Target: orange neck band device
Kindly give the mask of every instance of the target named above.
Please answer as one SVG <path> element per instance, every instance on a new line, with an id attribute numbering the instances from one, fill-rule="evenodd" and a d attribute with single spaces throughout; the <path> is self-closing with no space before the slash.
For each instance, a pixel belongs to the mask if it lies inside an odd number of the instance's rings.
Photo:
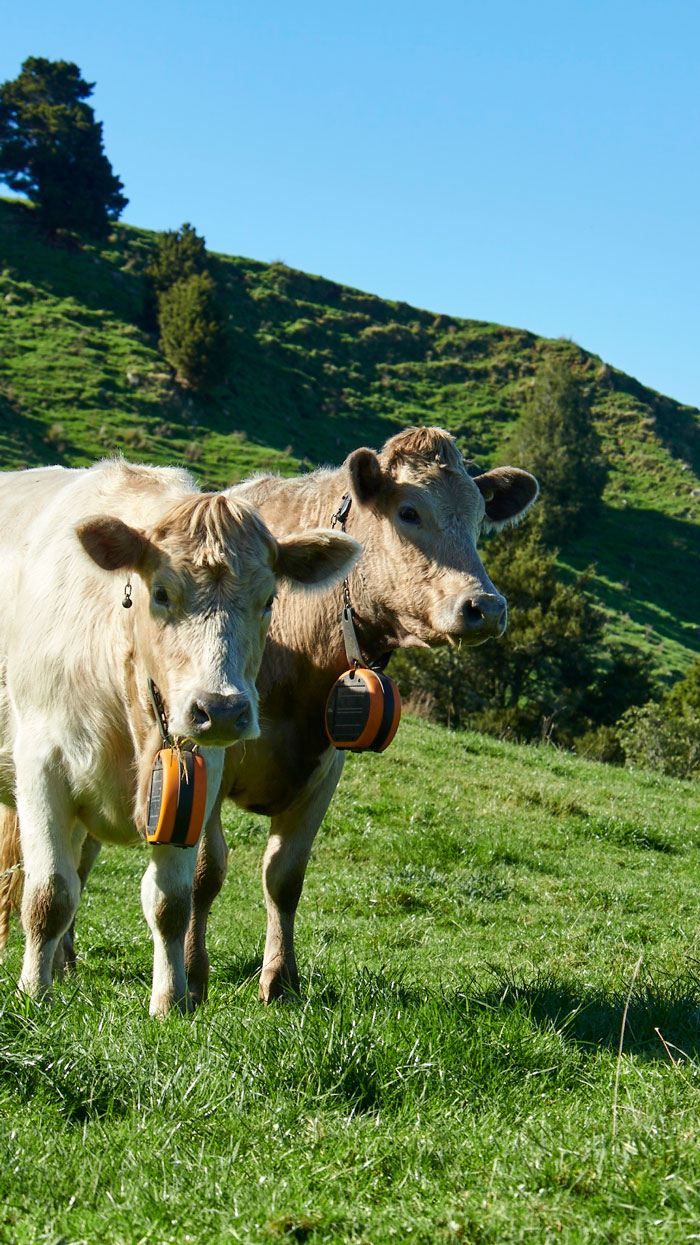
<path id="1" fill-rule="evenodd" d="M 168 733 L 166 716 L 162 698 L 153 681 L 149 679 L 149 690 L 156 714 L 164 745 L 157 754 L 152 766 L 146 803 L 146 841 L 151 844 L 188 847 L 197 844 L 202 830 L 206 806 L 207 779 L 205 758 L 189 749 L 181 747 Z"/>

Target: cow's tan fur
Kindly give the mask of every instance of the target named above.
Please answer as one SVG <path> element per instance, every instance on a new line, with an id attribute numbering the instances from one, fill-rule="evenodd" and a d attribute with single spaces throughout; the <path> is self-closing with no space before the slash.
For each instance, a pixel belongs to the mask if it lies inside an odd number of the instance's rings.
<path id="1" fill-rule="evenodd" d="M 465 631 L 465 610 L 472 599 L 481 599 L 498 614 L 500 598 L 477 556 L 476 543 L 481 526 L 504 526 L 518 519 L 536 498 L 537 484 L 527 473 L 506 467 L 471 480 L 453 438 L 441 429 L 411 429 L 390 439 L 378 457 L 368 450 L 356 451 L 338 470 L 323 470 L 290 481 L 262 476 L 243 485 L 236 491 L 254 502 L 273 530 L 287 530 L 328 521 L 347 492 L 353 499 L 346 527 L 363 546 L 363 557 L 348 581 L 363 654 L 377 660 L 398 647 L 436 645 L 458 639 L 474 644 L 499 631 L 500 622 L 487 622 L 480 633 Z M 328 746 L 322 715 L 330 686 L 347 665 L 340 625 L 342 595 L 339 590 L 303 602 L 280 591 L 258 681 L 261 698 L 261 738 L 228 751 L 222 788 L 239 805 L 271 817 L 270 837 L 263 864 L 263 886 L 268 916 L 268 929 L 259 994 L 266 1002 L 286 987 L 299 989 L 293 944 L 294 917 L 312 843 L 339 779 L 344 756 Z M 191 988 L 196 998 L 205 995 L 208 970 L 204 933 L 211 903 L 226 874 L 226 853 L 217 807 L 203 837 L 195 883 L 193 915 L 185 947 Z M 413 529 L 400 521 L 400 507 L 408 504 L 420 512 L 421 526 Z"/>
<path id="2" fill-rule="evenodd" d="M 305 583 L 332 581 L 355 561 L 360 547 L 327 532 L 275 540 L 247 500 L 232 493 L 202 495 L 185 472 L 129 465 L 116 460 L 85 471 L 46 469 L 0 476 L 0 538 L 9 588 L 0 607 L 0 800 L 18 808 L 26 876 L 22 913 L 27 943 L 20 987 L 36 994 L 48 988 L 62 936 L 72 921 L 82 881 L 77 866 L 86 831 L 97 841 L 136 842 L 146 776 L 160 740 L 146 682 L 152 677 L 164 696 L 172 733 L 220 746 L 203 748 L 208 764 L 208 809 L 218 793 L 225 743 L 258 735 L 256 675 L 260 663 L 277 576 Z M 158 846 L 142 883 L 143 908 L 154 937 L 154 976 L 151 1010 L 158 1013 L 186 1000 L 183 942 L 188 917 L 195 852 Z M 0 880 L 0 938 L 6 935 L 17 819 L 4 813 L 3 876 Z M 126 580 L 131 586 L 133 607 L 120 608 Z"/>

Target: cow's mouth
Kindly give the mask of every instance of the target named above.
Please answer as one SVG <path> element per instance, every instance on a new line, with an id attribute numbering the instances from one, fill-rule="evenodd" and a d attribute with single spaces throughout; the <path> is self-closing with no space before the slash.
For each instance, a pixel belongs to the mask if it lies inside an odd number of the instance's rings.
<path id="1" fill-rule="evenodd" d="M 243 692 L 226 696 L 217 694 L 201 695 L 192 701 L 186 714 L 189 737 L 205 745 L 226 746 L 240 739 L 256 737 L 258 733 L 255 709 L 249 696 Z"/>
<path id="2" fill-rule="evenodd" d="M 179 744 L 192 743 L 215 747 L 227 747 L 240 740 L 256 738 L 259 732 L 255 707 L 250 697 L 245 693 L 238 692 L 228 695 L 213 693 L 195 693 L 178 721 L 178 714 L 172 719 L 168 713 L 164 699 L 153 680 L 149 678 L 149 690 L 162 738 L 166 746 L 174 741 Z"/>

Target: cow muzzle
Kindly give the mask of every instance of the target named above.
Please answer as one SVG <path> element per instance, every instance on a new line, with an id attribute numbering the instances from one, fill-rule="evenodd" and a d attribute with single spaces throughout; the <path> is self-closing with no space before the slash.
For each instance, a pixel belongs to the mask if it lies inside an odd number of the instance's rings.
<path id="1" fill-rule="evenodd" d="M 208 746 L 227 746 L 239 740 L 257 738 L 259 731 L 256 709 L 250 697 L 243 692 L 230 695 L 210 694 L 197 696 L 191 703 L 186 714 L 186 733 L 188 737 Z"/>
<path id="2" fill-rule="evenodd" d="M 469 643 L 476 645 L 490 638 L 498 638 L 505 632 L 507 625 L 507 603 L 504 597 L 497 594 L 482 592 L 467 592 L 458 600 L 453 635 L 461 637 Z"/>

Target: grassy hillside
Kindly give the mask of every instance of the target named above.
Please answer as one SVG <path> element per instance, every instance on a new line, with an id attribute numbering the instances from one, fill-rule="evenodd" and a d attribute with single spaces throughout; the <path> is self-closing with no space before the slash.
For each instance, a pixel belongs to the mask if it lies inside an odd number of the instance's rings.
<path id="1" fill-rule="evenodd" d="M 258 870 L 265 830 L 261 819 L 227 810 L 232 866 L 212 922 L 212 996 L 195 1018 L 155 1023 L 146 1016 L 151 949 L 137 894 L 147 852 L 105 848 L 91 878 L 78 919 L 80 979 L 60 989 L 53 1010 L 14 997 L 22 939 L 13 931 L 0 988 L 0 1242 L 244 1242 L 248 1245 L 413 1242 L 679 1242 L 700 1218 L 699 1031 L 697 859 L 700 830 L 699 786 L 602 766 L 540 747 L 519 747 L 406 719 L 386 755 L 351 757 L 312 860 L 298 920 L 303 1001 L 264 1009 L 255 999 L 264 917 Z M 629 995 L 622 1061 L 616 1055 Z"/>
<path id="2" fill-rule="evenodd" d="M 339 461 L 358 443 L 380 444 L 386 436 L 411 423 L 439 423 L 453 431 L 468 456 L 485 466 L 493 464 L 538 367 L 551 351 L 565 354 L 586 381 L 611 470 L 603 519 L 566 554 L 571 570 L 596 561 L 595 589 L 619 635 L 646 650 L 661 673 L 679 672 L 700 649 L 700 578 L 692 572 L 700 551 L 700 412 L 649 390 L 571 342 L 543 340 L 525 331 L 477 321 L 456 319 L 383 300 L 277 264 L 219 256 L 215 267 L 228 299 L 236 356 L 227 383 L 208 398 L 197 397 L 175 386 L 155 339 L 141 328 L 144 271 L 154 235 L 119 225 L 104 246 L 87 245 L 69 251 L 50 246 L 37 233 L 31 209 L 18 202 L 0 201 L 0 455 L 3 468 L 42 462 L 82 464 L 115 450 L 149 461 L 189 463 L 206 484 L 222 485 L 255 470 L 299 471 L 300 466 Z"/>

